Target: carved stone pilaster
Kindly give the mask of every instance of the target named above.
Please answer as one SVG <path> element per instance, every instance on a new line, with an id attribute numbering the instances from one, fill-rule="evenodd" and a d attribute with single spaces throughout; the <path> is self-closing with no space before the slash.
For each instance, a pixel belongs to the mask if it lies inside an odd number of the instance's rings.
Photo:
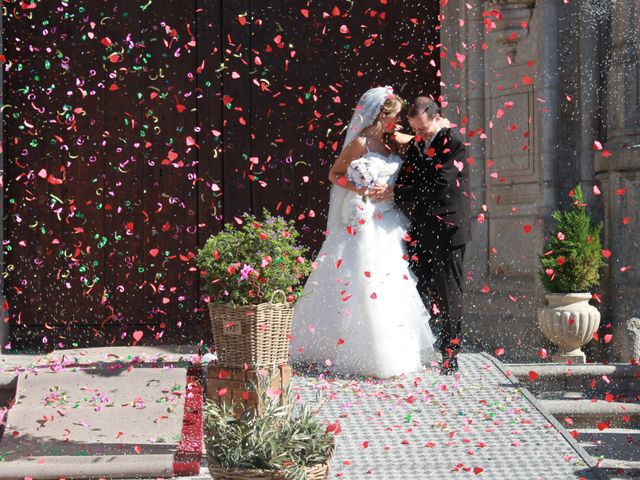
<path id="1" fill-rule="evenodd" d="M 640 138 L 640 46 L 638 40 L 638 32 L 640 28 L 640 6 L 636 0 L 620 0 L 614 3 L 612 30 L 612 45 L 610 67 L 608 74 L 608 114 L 607 118 L 609 129 L 608 140 L 618 146 L 626 143 L 629 138 Z"/>
<path id="2" fill-rule="evenodd" d="M 640 46 L 637 38 L 640 27 L 640 6 L 636 0 L 619 0 L 614 3 L 612 17 L 611 57 L 607 78 L 607 137 L 603 151 L 596 156 L 595 163 L 596 177 L 605 188 L 605 246 L 613 252 L 604 285 L 606 306 L 610 312 L 609 320 L 614 327 L 613 348 L 615 359 L 629 362 L 629 352 L 624 350 L 628 340 L 627 323 L 631 318 L 640 317 L 640 298 L 637 294 L 640 289 L 640 199 Z"/>
<path id="3" fill-rule="evenodd" d="M 535 249 L 513 249 L 509 247 L 520 240 L 523 224 L 536 225 L 540 213 L 546 213 L 555 202 L 552 194 L 548 199 L 539 181 L 547 176 L 553 178 L 547 167 L 554 168 L 555 152 L 552 147 L 555 143 L 556 116 L 541 110 L 536 98 L 551 100 L 558 86 L 551 81 L 557 72 L 554 68 L 554 57 L 546 58 L 540 52 L 551 50 L 546 44 L 554 41 L 554 34 L 542 35 L 540 16 L 546 18 L 548 14 L 543 7 L 546 1 L 497 1 L 485 2 L 485 25 L 487 32 L 485 99 L 485 123 L 491 135 L 486 150 L 490 165 L 486 172 L 487 196 L 490 200 L 489 246 L 504 253 L 489 256 L 490 281 L 495 285 L 500 283 L 507 289 L 518 283 L 520 291 L 530 293 L 536 289 L 537 253 Z M 531 240 L 541 242 L 542 238 L 538 229 Z M 553 108 L 553 100 L 545 103 L 547 109 Z M 538 93 L 548 89 L 549 93 Z"/>
<path id="4" fill-rule="evenodd" d="M 536 1 L 534 0 L 493 0 L 486 3 L 487 20 L 486 24 L 496 44 L 500 46 L 502 55 L 508 65 L 512 65 L 517 62 L 518 44 L 529 36 L 529 24 Z"/>

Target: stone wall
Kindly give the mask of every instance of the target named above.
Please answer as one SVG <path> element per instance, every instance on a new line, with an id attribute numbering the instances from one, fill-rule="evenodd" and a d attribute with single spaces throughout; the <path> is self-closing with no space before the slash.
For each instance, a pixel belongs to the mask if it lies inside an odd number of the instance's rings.
<path id="1" fill-rule="evenodd" d="M 450 0 L 443 9 L 442 41 L 447 57 L 441 61 L 445 115 L 458 123 L 470 140 L 472 192 L 475 198 L 473 242 L 469 245 L 466 266 L 469 275 L 465 324 L 468 344 L 491 352 L 503 346 L 506 360 L 532 361 L 540 348 L 552 348 L 537 327 L 537 309 L 545 301 L 537 276 L 537 260 L 554 210 L 569 203 L 568 191 L 581 182 L 594 217 L 606 220 L 605 247 L 615 252 L 599 292 L 603 294 L 603 325 L 610 323 L 615 338 L 609 345 L 591 345 L 589 352 L 593 360 L 620 359 L 625 356 L 626 320 L 639 315 L 640 296 L 631 293 L 640 291 L 638 205 L 640 194 L 639 170 L 638 43 L 638 9 L 636 0 L 561 2 L 557 0 Z M 612 157 L 595 156 L 593 147 L 595 139 L 603 143 Z M 626 195 L 615 195 L 618 189 L 626 189 Z M 603 193 L 594 195 L 594 184 Z"/>

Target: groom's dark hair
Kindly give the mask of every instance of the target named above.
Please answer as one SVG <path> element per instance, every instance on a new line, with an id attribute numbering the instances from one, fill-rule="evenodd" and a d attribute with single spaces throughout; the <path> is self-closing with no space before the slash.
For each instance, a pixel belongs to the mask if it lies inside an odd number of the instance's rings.
<path id="1" fill-rule="evenodd" d="M 421 114 L 426 112 L 431 119 L 440 113 L 440 108 L 438 104 L 432 99 L 428 97 L 424 96 L 418 96 L 414 101 L 408 112 L 408 117 L 415 117 Z"/>

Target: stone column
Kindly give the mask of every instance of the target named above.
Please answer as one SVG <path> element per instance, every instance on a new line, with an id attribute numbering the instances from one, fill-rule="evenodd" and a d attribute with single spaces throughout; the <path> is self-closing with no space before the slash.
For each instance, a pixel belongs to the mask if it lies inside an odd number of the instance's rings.
<path id="1" fill-rule="evenodd" d="M 539 150 L 539 161 L 541 172 L 541 192 L 542 202 L 539 206 L 541 215 L 547 224 L 551 214 L 557 207 L 558 197 L 557 187 L 558 183 L 558 157 L 559 140 L 558 136 L 559 102 L 559 70 L 558 53 L 559 45 L 558 38 L 559 26 L 558 21 L 559 13 L 558 8 L 561 3 L 556 0 L 538 0 L 536 4 L 536 43 L 537 59 L 539 66 L 538 78 L 536 84 L 536 96 L 543 99 L 546 107 L 538 109 L 536 117 L 537 143 Z"/>
<path id="2" fill-rule="evenodd" d="M 490 248 L 488 241 L 489 213 L 485 206 L 488 204 L 486 182 L 486 151 L 485 96 L 485 40 L 483 15 L 484 7 L 482 0 L 474 2 L 464 2 L 471 4 L 473 8 L 467 8 L 465 21 L 466 29 L 466 58 L 465 67 L 463 112 L 468 121 L 459 127 L 469 142 L 467 146 L 468 163 L 467 167 L 470 171 L 470 183 L 472 211 L 472 240 L 465 253 L 468 274 L 473 280 L 467 288 L 468 296 L 467 311 L 477 310 L 478 296 L 481 292 L 482 286 L 480 282 L 488 273 L 488 261 Z"/>
<path id="3" fill-rule="evenodd" d="M 537 256 L 540 252 L 544 233 L 543 221 L 549 217 L 556 205 L 558 150 L 558 16 L 556 0 L 493 0 L 484 2 L 483 14 L 486 48 L 484 56 L 484 126 L 487 136 L 484 146 L 484 179 L 486 204 L 488 208 L 483 239 L 473 239 L 485 243 L 484 259 L 477 253 L 477 262 L 484 261 L 485 270 L 476 280 L 476 292 L 470 292 L 469 312 L 466 317 L 476 330 L 475 335 L 481 345 L 490 352 L 497 347 L 504 347 L 507 359 L 521 361 L 534 359 L 537 349 L 548 344 L 537 324 L 537 310 L 544 300 L 537 279 Z"/>
<path id="4" fill-rule="evenodd" d="M 558 127 L 560 120 L 559 29 L 560 3 L 556 0 L 449 0 L 441 12 L 444 17 L 441 38 L 447 58 L 442 61 L 443 91 L 449 104 L 444 113 L 457 122 L 467 119 L 460 127 L 467 134 L 469 156 L 475 160 L 471 168 L 471 189 L 474 196 L 473 239 L 467 249 L 465 271 L 472 279 L 467 285 L 464 323 L 466 342 L 488 351 L 504 346 L 508 360 L 532 360 L 538 348 L 550 345 L 537 326 L 537 309 L 545 302 L 537 278 L 538 265 L 537 256 L 541 251 L 545 228 L 558 204 L 560 149 L 561 140 Z M 524 233 L 524 225 L 532 225 L 531 234 Z"/>
<path id="5" fill-rule="evenodd" d="M 483 279 L 487 276 L 489 251 L 488 236 L 488 221 L 477 221 L 479 213 L 489 214 L 481 207 L 487 204 L 485 177 L 485 145 L 486 141 L 485 106 L 485 43 L 483 13 L 485 9 L 484 0 L 450 0 L 441 11 L 442 23 L 441 38 L 442 50 L 447 56 L 441 60 L 442 79 L 441 92 L 446 104 L 443 108 L 443 115 L 455 122 L 468 143 L 466 147 L 469 161 L 465 168 L 469 168 L 472 211 L 472 240 L 466 247 L 464 271 L 469 280 L 465 286 L 464 336 L 466 348 L 470 347 L 491 350 L 492 344 L 486 330 L 491 330 L 492 317 L 486 315 L 490 309 L 486 296 L 481 293 Z"/>
<path id="6" fill-rule="evenodd" d="M 594 140 L 602 140 L 596 136 L 599 123 L 598 90 L 603 87 L 600 83 L 600 68 L 598 55 L 599 49 L 597 26 L 599 20 L 597 16 L 599 12 L 594 10 L 588 2 L 582 2 L 578 6 L 579 10 L 578 59 L 576 63 L 579 69 L 578 83 L 579 127 L 577 153 L 579 181 L 586 195 L 587 204 L 593 205 L 593 187 L 595 182 L 594 167 L 594 152 L 593 148 Z"/>
<path id="7" fill-rule="evenodd" d="M 631 339 L 626 326 L 635 317 L 640 317 L 640 216 L 640 49 L 638 35 L 640 28 L 640 4 L 635 0 L 618 0 L 613 4 L 612 19 L 612 43 L 610 65 L 607 75 L 607 140 L 603 149 L 595 159 L 596 178 L 601 183 L 605 197 L 605 247 L 613 252 L 604 281 L 605 303 L 608 314 L 606 320 L 613 324 L 612 359 L 627 362 L 634 353 L 630 347 Z"/>
<path id="8" fill-rule="evenodd" d="M 465 27 L 459 26 L 459 20 L 465 18 L 465 2 L 461 0 L 453 0 L 446 3 L 440 12 L 441 24 L 440 34 L 442 47 L 440 53 L 446 56 L 441 58 L 440 66 L 441 74 L 441 85 L 442 115 L 458 124 L 464 114 L 466 102 L 465 87 L 463 83 L 464 71 L 466 66 L 463 62 L 460 66 L 456 61 L 456 53 L 463 53 L 463 46 L 466 42 Z M 471 4 L 478 0 L 471 0 Z"/>

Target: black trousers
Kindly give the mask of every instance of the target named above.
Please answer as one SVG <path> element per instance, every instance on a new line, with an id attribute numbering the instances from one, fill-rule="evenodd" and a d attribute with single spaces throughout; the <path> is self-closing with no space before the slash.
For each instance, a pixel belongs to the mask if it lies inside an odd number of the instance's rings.
<path id="1" fill-rule="evenodd" d="M 463 311 L 463 266 L 465 246 L 451 247 L 440 245 L 430 245 L 428 249 L 418 248 L 413 252 L 418 258 L 411 261 L 411 267 L 418 279 L 418 289 L 433 317 L 440 323 L 441 328 L 440 341 L 441 339 L 440 350 L 444 356 L 456 355 L 459 350 L 461 343 L 461 331 Z"/>

